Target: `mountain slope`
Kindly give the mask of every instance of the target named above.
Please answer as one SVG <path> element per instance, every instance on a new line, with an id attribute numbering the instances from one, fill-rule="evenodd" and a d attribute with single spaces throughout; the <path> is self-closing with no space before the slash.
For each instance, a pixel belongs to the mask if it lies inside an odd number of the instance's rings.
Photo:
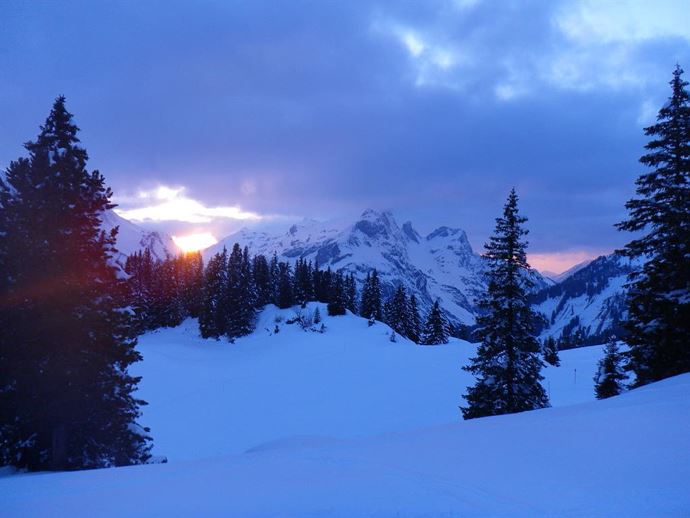
<path id="1" fill-rule="evenodd" d="M 486 284 L 484 278 L 486 267 L 481 257 L 473 251 L 464 230 L 443 226 L 422 237 L 408 221 L 400 227 L 391 213 L 366 210 L 359 220 L 351 224 L 340 225 L 307 221 L 291 227 L 286 233 L 274 235 L 245 229 L 229 236 L 204 252 L 206 259 L 224 247 L 230 249 L 235 242 L 248 247 L 252 253 L 270 255 L 275 253 L 284 260 L 307 259 L 317 262 L 320 266 L 353 273 L 360 284 L 372 268 L 376 268 L 380 274 L 384 295 L 389 296 L 400 282 L 409 292 L 416 295 L 423 310 L 427 311 L 436 299 L 440 299 L 441 305 L 452 322 L 472 325 L 477 313 L 476 298 L 484 292 Z M 535 271 L 533 279 L 539 289 L 549 284 Z"/>
<path id="2" fill-rule="evenodd" d="M 611 334 L 620 333 L 620 322 L 626 315 L 625 300 L 627 277 L 637 263 L 615 254 L 597 258 L 556 285 L 543 289 L 531 297 L 536 311 L 542 315 L 544 324 L 541 338 L 551 336 L 561 341 L 562 346 L 577 346 L 589 343 L 603 343 Z"/>
<path id="3" fill-rule="evenodd" d="M 553 273 L 554 272 L 540 271 L 543 275 L 552 280 L 557 284 L 564 281 L 578 271 L 584 268 L 592 262 L 591 260 L 585 260 L 575 265 L 563 272 L 559 274 Z"/>
<path id="4" fill-rule="evenodd" d="M 194 322 L 142 336 L 138 347 L 145 359 L 136 369 L 142 376 L 141 397 L 149 401 L 141 424 L 151 425 L 157 452 L 168 455 L 169 464 L 51 474 L 5 474 L 0 477 L 1 513 L 10 516 L 81 515 L 114 516 L 187 515 L 231 516 L 682 516 L 690 505 L 687 481 L 690 476 L 690 398 L 690 374 L 677 377 L 604 401 L 593 401 L 592 374 L 602 349 L 597 346 L 562 352 L 562 367 L 546 369 L 546 382 L 555 408 L 462 422 L 457 407 L 470 375 L 459 369 L 474 352 L 474 346 L 458 339 L 445 346 L 417 346 L 404 339 L 391 344 L 385 324 L 368 325 L 365 320 L 354 316 L 328 317 L 322 305 L 326 333 L 308 332 L 286 322 L 296 310 L 265 309 L 256 332 L 233 343 L 200 339 Z"/>
<path id="5" fill-rule="evenodd" d="M 177 255 L 178 249 L 171 237 L 167 234 L 159 232 L 146 230 L 126 219 L 120 216 L 110 209 L 101 215 L 102 222 L 101 229 L 108 231 L 117 226 L 118 230 L 116 246 L 120 255 L 117 259 L 118 264 L 123 264 L 127 256 L 137 251 L 145 249 L 149 249 L 153 257 L 159 259 L 163 259 L 169 255 Z"/>

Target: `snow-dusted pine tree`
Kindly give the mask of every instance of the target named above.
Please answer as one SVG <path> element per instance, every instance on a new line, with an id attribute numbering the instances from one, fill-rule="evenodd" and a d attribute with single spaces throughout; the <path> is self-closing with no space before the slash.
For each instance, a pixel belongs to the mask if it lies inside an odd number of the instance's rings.
<path id="1" fill-rule="evenodd" d="M 604 348 L 604 356 L 598 363 L 598 368 L 594 377 L 595 385 L 595 392 L 597 399 L 603 399 L 618 395 L 625 389 L 624 384 L 626 377 L 624 369 L 624 357 L 619 348 L 617 339 L 613 336 Z"/>
<path id="2" fill-rule="evenodd" d="M 141 463 L 148 460 L 150 447 L 147 431 L 136 424 L 143 402 L 133 396 L 140 378 L 129 375 L 129 367 L 142 358 L 136 350 L 130 312 L 125 309 L 126 284 L 114 263 L 116 230 L 106 234 L 100 230 L 102 212 L 112 208 L 110 191 L 99 171 L 87 171 L 87 151 L 79 146 L 78 130 L 65 106 L 65 98 L 58 97 L 37 139 L 25 145 L 30 157 L 12 162 L 0 184 L 0 330 L 0 462 L 34 470 L 78 469 Z"/>
<path id="3" fill-rule="evenodd" d="M 639 161 L 652 170 L 641 175 L 636 181 L 638 197 L 626 202 L 629 218 L 616 226 L 620 230 L 634 232 L 641 236 L 628 243 L 622 253 L 645 262 L 642 268 L 631 273 L 628 294 L 628 317 L 625 326 L 628 332 L 624 339 L 630 347 L 630 361 L 628 367 L 635 372 L 637 386 L 690 371 L 690 259 L 690 97 L 687 89 L 688 83 L 682 79 L 683 70 L 677 65 L 671 82 L 672 96 L 657 115 L 657 123 L 645 129 L 645 134 L 653 139 L 645 146 L 648 152 Z"/>
<path id="4" fill-rule="evenodd" d="M 426 345 L 438 345 L 448 343 L 448 325 L 442 313 L 438 300 L 433 305 L 426 321 L 422 338 L 422 343 Z"/>
<path id="5" fill-rule="evenodd" d="M 531 283 L 527 275 L 529 268 L 525 252 L 527 243 L 523 238 L 528 232 L 522 226 L 527 220 L 518 213 L 518 198 L 513 188 L 509 195 L 501 218 L 497 218 L 495 233 L 485 247 L 484 257 L 489 265 L 487 294 L 479 301 L 479 306 L 485 313 L 476 319 L 480 328 L 477 333 L 481 340 L 476 355 L 464 369 L 476 376 L 476 384 L 468 389 L 466 396 L 467 406 L 461 409 L 465 419 L 525 411 L 549 406 L 548 398 L 540 383 L 543 378 L 541 372 L 540 344 L 535 337 L 532 325 L 534 317 L 527 298 L 527 290 Z"/>

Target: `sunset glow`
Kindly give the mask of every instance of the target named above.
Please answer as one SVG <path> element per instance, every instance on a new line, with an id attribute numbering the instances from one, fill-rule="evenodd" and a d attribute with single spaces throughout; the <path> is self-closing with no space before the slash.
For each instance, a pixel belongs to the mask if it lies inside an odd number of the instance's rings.
<path id="1" fill-rule="evenodd" d="M 256 221 L 263 218 L 258 214 L 243 210 L 238 206 L 206 206 L 201 201 L 188 197 L 185 193 L 186 187 L 179 187 L 159 186 L 151 191 L 140 191 L 136 198 L 137 206 L 130 208 L 115 208 L 116 213 L 125 218 L 133 221 L 142 222 L 150 221 L 154 222 L 169 221 L 175 221 L 191 223 L 208 223 L 216 219 L 251 220 Z M 133 199 L 124 200 L 126 206 L 132 204 Z"/>
<path id="2" fill-rule="evenodd" d="M 528 254 L 528 261 L 531 266 L 542 272 L 546 271 L 552 273 L 559 274 L 584 261 L 590 260 L 602 254 L 593 253 L 586 251 L 571 251 L 567 252 L 545 253 Z"/>
<path id="3" fill-rule="evenodd" d="M 185 236 L 173 236 L 173 240 L 178 247 L 184 252 L 187 253 L 202 250 L 218 242 L 218 241 L 209 231 L 204 233 L 198 233 Z"/>

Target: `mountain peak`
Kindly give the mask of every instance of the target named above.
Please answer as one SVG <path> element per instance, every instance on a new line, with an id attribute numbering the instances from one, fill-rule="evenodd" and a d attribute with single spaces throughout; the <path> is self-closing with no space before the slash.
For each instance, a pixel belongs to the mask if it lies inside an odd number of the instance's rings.
<path id="1" fill-rule="evenodd" d="M 402 229 L 404 235 L 410 240 L 416 243 L 420 243 L 421 238 L 418 232 L 412 227 L 412 222 L 408 221 L 403 224 Z"/>
<path id="2" fill-rule="evenodd" d="M 461 229 L 457 228 L 453 228 L 446 226 L 441 226 L 436 229 L 432 232 L 426 236 L 426 240 L 429 241 L 438 238 L 457 237 L 466 242 L 467 238 L 466 233 Z"/>
<path id="3" fill-rule="evenodd" d="M 363 212 L 359 221 L 354 224 L 354 230 L 359 231 L 370 238 L 390 236 L 400 231 L 393 215 L 390 211 L 377 211 L 372 209 L 368 209 Z"/>

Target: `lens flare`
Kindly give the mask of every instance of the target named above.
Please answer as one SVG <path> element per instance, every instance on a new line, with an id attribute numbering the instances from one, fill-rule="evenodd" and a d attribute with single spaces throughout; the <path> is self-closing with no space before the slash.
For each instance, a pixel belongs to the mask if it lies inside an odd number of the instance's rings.
<path id="1" fill-rule="evenodd" d="M 184 252 L 187 253 L 202 250 L 218 242 L 216 238 L 209 232 L 202 233 L 197 233 L 184 236 L 173 236 L 173 240 L 178 247 Z"/>

